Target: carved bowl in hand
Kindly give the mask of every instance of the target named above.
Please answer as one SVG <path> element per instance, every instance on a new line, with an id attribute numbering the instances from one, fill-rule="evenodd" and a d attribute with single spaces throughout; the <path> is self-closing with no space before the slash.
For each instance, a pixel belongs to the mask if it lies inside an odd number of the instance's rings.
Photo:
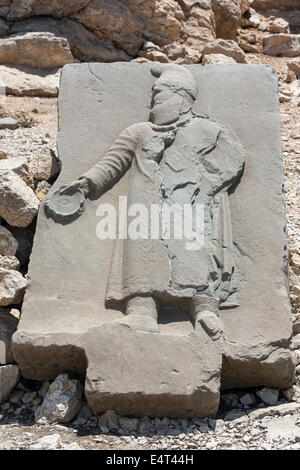
<path id="1" fill-rule="evenodd" d="M 67 223 L 72 221 L 81 215 L 84 210 L 85 204 L 85 199 L 83 191 L 79 188 L 65 192 L 64 192 L 62 187 L 59 191 L 55 192 L 45 205 L 45 212 L 47 216 L 51 218 L 56 222 L 63 223 Z"/>

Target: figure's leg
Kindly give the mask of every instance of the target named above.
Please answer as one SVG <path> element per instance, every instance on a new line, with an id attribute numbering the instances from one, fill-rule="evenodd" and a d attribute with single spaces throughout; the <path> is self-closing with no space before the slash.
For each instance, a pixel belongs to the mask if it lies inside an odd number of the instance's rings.
<path id="1" fill-rule="evenodd" d="M 153 297 L 150 296 L 146 297 L 136 296 L 128 300 L 126 308 L 126 317 L 118 322 L 133 329 L 154 332 L 158 332 L 158 309 L 157 300 Z"/>
<path id="2" fill-rule="evenodd" d="M 194 323 L 195 333 L 200 328 L 202 328 L 211 336 L 213 340 L 217 340 L 222 336 L 223 332 L 223 324 L 218 315 L 218 304 L 216 300 L 208 296 L 204 295 L 195 295 L 191 300 L 191 313 Z"/>
<path id="3" fill-rule="evenodd" d="M 157 322 L 158 318 L 157 303 L 156 299 L 151 296 L 147 297 L 136 296 L 128 300 L 126 310 L 126 315 L 138 315 L 149 318 L 153 319 Z"/>

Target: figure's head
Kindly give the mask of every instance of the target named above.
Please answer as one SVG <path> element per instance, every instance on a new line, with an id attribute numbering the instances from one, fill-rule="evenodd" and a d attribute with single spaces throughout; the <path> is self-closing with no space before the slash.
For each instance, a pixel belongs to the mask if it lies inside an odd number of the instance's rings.
<path id="1" fill-rule="evenodd" d="M 153 89 L 150 116 L 150 121 L 158 125 L 166 125 L 177 121 L 181 116 L 190 112 L 196 98 L 198 90 L 197 84 L 192 74 L 183 66 L 175 64 L 155 64 L 151 70 L 152 74 L 158 78 L 153 85 Z"/>

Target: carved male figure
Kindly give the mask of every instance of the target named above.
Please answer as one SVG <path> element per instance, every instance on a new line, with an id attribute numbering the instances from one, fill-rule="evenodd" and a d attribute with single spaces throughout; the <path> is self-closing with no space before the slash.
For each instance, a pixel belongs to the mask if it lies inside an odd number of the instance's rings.
<path id="1" fill-rule="evenodd" d="M 113 187 L 129 169 L 128 205 L 139 202 L 149 208 L 153 204 L 189 204 L 193 206 L 201 203 L 204 207 L 204 245 L 196 250 L 188 251 L 184 248 L 186 240 L 129 240 L 116 240 L 107 289 L 106 304 L 126 305 L 126 317 L 121 320 L 134 328 L 157 332 L 158 307 L 161 302 L 188 302 L 196 331 L 200 324 L 216 339 L 222 334 L 222 326 L 218 318 L 219 306 L 233 306 L 236 288 L 233 281 L 235 267 L 228 193 L 237 185 L 244 166 L 244 152 L 241 143 L 231 128 L 204 115 L 197 115 L 192 108 L 198 92 L 196 81 L 187 68 L 173 64 L 167 65 L 156 64 L 152 68 L 152 74 L 157 78 L 154 84 L 149 121 L 134 124 L 122 132 L 99 162 L 76 181 L 59 189 L 62 195 L 80 187 L 86 197 L 98 198 Z"/>

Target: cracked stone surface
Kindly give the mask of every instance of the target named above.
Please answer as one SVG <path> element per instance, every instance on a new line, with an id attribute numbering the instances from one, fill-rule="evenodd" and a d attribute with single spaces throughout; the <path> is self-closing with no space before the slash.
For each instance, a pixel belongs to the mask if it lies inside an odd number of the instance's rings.
<path id="1" fill-rule="evenodd" d="M 230 196 L 239 281 L 241 286 L 239 307 L 219 310 L 229 348 L 223 364 L 222 388 L 263 386 L 286 389 L 292 384 L 294 367 L 288 347 L 292 335 L 286 279 L 287 265 L 284 209 L 282 189 L 283 176 L 280 143 L 279 110 L 276 77 L 272 69 L 267 66 L 227 65 L 210 66 L 188 66 L 198 80 L 199 96 L 195 109 L 231 126 L 235 130 L 245 149 L 247 157 L 244 175 L 236 190 Z M 60 226 L 40 212 L 29 272 L 31 283 L 27 291 L 19 330 L 14 336 L 14 353 L 25 377 L 42 380 L 52 378 L 65 370 L 72 370 L 83 377 L 87 364 L 86 354 L 91 356 L 90 367 L 93 371 L 90 401 L 96 409 L 101 401 L 101 382 L 104 373 L 105 388 L 109 391 L 113 378 L 109 363 L 111 351 L 100 365 L 96 355 L 97 336 L 105 323 L 122 318 L 122 313 L 116 309 L 105 308 L 104 300 L 113 247 L 111 240 L 105 240 L 100 244 L 95 235 L 97 220 L 95 213 L 98 201 L 90 200 L 82 217 L 68 225 Z M 147 121 L 153 79 L 148 65 L 132 64 L 93 65 L 69 65 L 63 73 L 61 101 L 65 124 L 60 130 L 59 155 L 63 163 L 63 172 L 50 192 L 82 174 L 99 159 L 122 130 L 135 123 Z M 193 333 L 193 326 L 185 310 L 167 305 L 160 314 L 158 337 L 160 342 L 178 336 L 178 345 Z M 128 181 L 126 175 L 113 189 L 100 198 L 102 203 L 118 200 L 119 194 L 126 194 Z M 147 394 L 146 372 L 141 361 L 135 370 L 146 384 L 142 394 L 145 406 L 151 394 Z M 124 325 L 124 337 L 117 346 L 125 345 L 132 332 Z M 35 361 L 35 348 L 43 348 L 44 361 Z M 94 127 L 90 125 L 91 119 L 95 121 L 98 112 L 107 118 Z M 38 262 L 42 249 L 46 270 Z M 87 328 L 92 339 L 86 347 Z M 84 83 L 86 87 L 84 98 L 79 92 Z M 100 261 L 95 263 L 95 252 L 101 261 L 101 275 L 99 271 Z M 107 347 L 113 335 L 108 328 Z M 216 366 L 221 356 L 221 351 L 216 351 Z M 56 282 L 64 272 L 64 284 Z M 90 160 L 82 159 L 82 154 L 89 155 Z M 247 108 L 247 120 L 241 119 Z M 160 390 L 156 389 L 156 396 L 159 401 Z M 238 96 L 243 96 L 244 101 L 236 101 Z M 81 299 L 81 291 L 85 291 L 85 298 Z M 123 73 L 122 88 L 119 80 Z M 76 117 L 77 109 L 80 114 L 80 119 Z M 127 95 L 122 92 L 127 86 Z M 268 109 L 268 120 L 264 117 Z"/>

